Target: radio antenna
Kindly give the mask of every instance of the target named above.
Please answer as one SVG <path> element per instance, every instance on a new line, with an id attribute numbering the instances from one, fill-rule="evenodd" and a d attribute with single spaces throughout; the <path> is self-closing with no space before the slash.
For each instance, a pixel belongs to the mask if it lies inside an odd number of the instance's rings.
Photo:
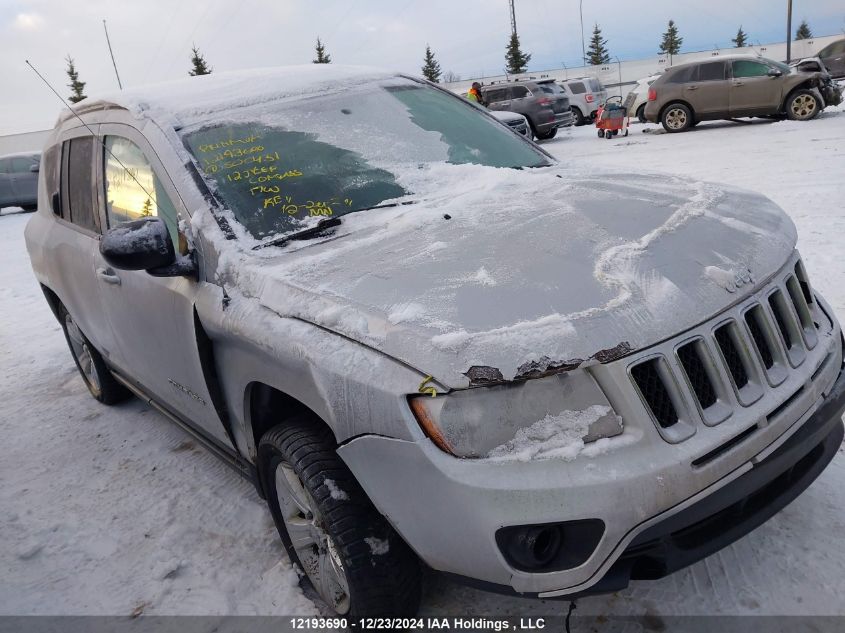
<path id="1" fill-rule="evenodd" d="M 150 193 L 138 180 L 134 174 L 124 164 L 106 145 L 102 137 L 95 132 L 79 115 L 72 107 L 68 105 L 58 92 L 53 87 L 30 62 L 29 60 L 25 60 L 25 62 L 60 101 L 99 142 L 103 146 L 104 150 L 110 154 L 124 170 L 135 182 L 147 196 L 151 200 L 155 200 L 155 196 Z"/>
<path id="2" fill-rule="evenodd" d="M 120 91 L 122 91 L 122 84 L 118 72 L 112 49 L 110 42 L 109 36 L 105 19 L 103 19 L 103 24 L 106 38 L 111 58 L 116 76 Z"/>

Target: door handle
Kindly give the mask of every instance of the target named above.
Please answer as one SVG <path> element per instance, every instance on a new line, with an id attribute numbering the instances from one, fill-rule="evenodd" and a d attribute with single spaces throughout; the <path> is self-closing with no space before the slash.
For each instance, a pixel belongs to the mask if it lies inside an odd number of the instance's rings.
<path id="1" fill-rule="evenodd" d="M 693 90 L 697 90 L 698 88 L 698 86 L 694 85 L 690 86 L 688 86 L 687 89 L 692 91 Z"/>
<path id="2" fill-rule="evenodd" d="M 120 277 L 114 273 L 112 269 L 97 268 L 96 272 L 98 277 L 106 283 L 114 285 L 120 285 L 121 283 Z"/>
<path id="3" fill-rule="evenodd" d="M 745 83 L 740 81 L 736 81 L 732 84 L 735 86 L 741 86 L 745 85 Z"/>

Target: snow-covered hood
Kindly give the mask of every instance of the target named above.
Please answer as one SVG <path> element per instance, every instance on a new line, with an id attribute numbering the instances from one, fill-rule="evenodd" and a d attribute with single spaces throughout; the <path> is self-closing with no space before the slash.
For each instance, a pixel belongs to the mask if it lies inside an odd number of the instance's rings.
<path id="1" fill-rule="evenodd" d="M 574 366 L 591 359 L 603 362 L 653 344 L 701 323 L 760 286 L 784 264 L 796 243 L 796 231 L 790 219 L 769 199 L 743 190 L 663 176 L 575 172 L 557 167 L 522 171 L 474 166 L 436 165 L 405 176 L 401 182 L 419 200 L 416 204 L 349 215 L 331 237 L 221 258 L 221 279 L 280 315 L 299 318 L 361 342 L 414 367 L 455 389 L 485 380 L 530 377 L 551 368 Z"/>

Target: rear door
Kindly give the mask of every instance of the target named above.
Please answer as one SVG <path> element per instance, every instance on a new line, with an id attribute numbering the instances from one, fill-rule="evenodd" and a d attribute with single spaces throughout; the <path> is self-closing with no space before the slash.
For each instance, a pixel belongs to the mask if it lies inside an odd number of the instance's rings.
<path id="1" fill-rule="evenodd" d="M 514 85 L 509 88 L 510 101 L 507 108 L 509 111 L 519 113 L 527 116 L 535 104 L 531 98 L 533 96 L 526 86 Z"/>
<path id="2" fill-rule="evenodd" d="M 38 158 L 34 156 L 18 156 L 10 159 L 11 167 L 11 186 L 15 199 L 18 204 L 31 204 L 35 202 L 37 198 L 37 192 L 38 172 L 32 172 L 32 167 L 38 164 Z"/>
<path id="3" fill-rule="evenodd" d="M 110 269 L 103 261 L 108 276 L 100 279 L 99 293 L 117 342 L 115 363 L 125 376 L 135 382 L 158 401 L 225 447 L 233 447 L 228 434 L 216 410 L 208 388 L 199 351 L 194 311 L 198 281 L 184 277 L 155 277 L 146 272 Z M 153 149 L 140 132 L 127 125 L 103 124 L 101 128 L 103 143 L 98 159 L 99 190 L 109 228 L 143 217 L 158 216 L 165 222 L 177 253 L 187 253 L 187 245 L 179 227 L 180 220 L 187 221 L 188 217 L 176 190 Z"/>
<path id="4" fill-rule="evenodd" d="M 47 271 L 51 286 L 84 334 L 107 360 L 111 360 L 115 347 L 109 323 L 100 300 L 97 282 L 101 223 L 96 197 L 93 158 L 96 153 L 96 138 L 85 128 L 78 128 L 63 135 L 61 146 L 56 148 L 60 155 L 58 174 L 51 174 L 47 185 L 49 194 L 57 193 L 59 202 L 54 211 L 57 220 L 51 223 L 43 238 L 44 250 L 49 254 Z"/>
<path id="5" fill-rule="evenodd" d="M 695 69 L 690 78 L 683 88 L 684 97 L 692 106 L 697 116 L 701 118 L 711 118 L 728 117 L 730 108 L 730 94 L 731 86 L 727 71 L 727 65 L 723 60 L 699 64 Z"/>
<path id="6" fill-rule="evenodd" d="M 0 159 L 0 207 L 12 204 L 14 198 L 12 188 L 12 183 L 10 171 L 10 159 L 5 159 Z"/>
<path id="7" fill-rule="evenodd" d="M 741 59 L 732 61 L 731 66 L 732 78 L 730 96 L 730 111 L 732 117 L 749 116 L 760 114 L 773 114 L 778 112 L 782 101 L 783 83 L 783 77 L 773 77 L 768 75 L 771 68 L 768 64 L 754 60 Z"/>

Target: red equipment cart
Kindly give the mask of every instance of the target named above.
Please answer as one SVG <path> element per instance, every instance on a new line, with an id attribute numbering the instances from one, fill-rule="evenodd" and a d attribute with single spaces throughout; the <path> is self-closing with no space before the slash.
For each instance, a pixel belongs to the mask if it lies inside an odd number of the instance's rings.
<path id="1" fill-rule="evenodd" d="M 629 130 L 628 130 L 630 119 L 628 115 L 627 110 L 622 104 L 622 96 L 614 96 L 607 99 L 604 104 L 601 104 L 596 115 L 596 127 L 598 131 L 598 138 L 602 138 L 611 139 L 622 131 L 622 136 L 628 136 Z M 613 101 L 618 99 L 618 103 Z"/>

